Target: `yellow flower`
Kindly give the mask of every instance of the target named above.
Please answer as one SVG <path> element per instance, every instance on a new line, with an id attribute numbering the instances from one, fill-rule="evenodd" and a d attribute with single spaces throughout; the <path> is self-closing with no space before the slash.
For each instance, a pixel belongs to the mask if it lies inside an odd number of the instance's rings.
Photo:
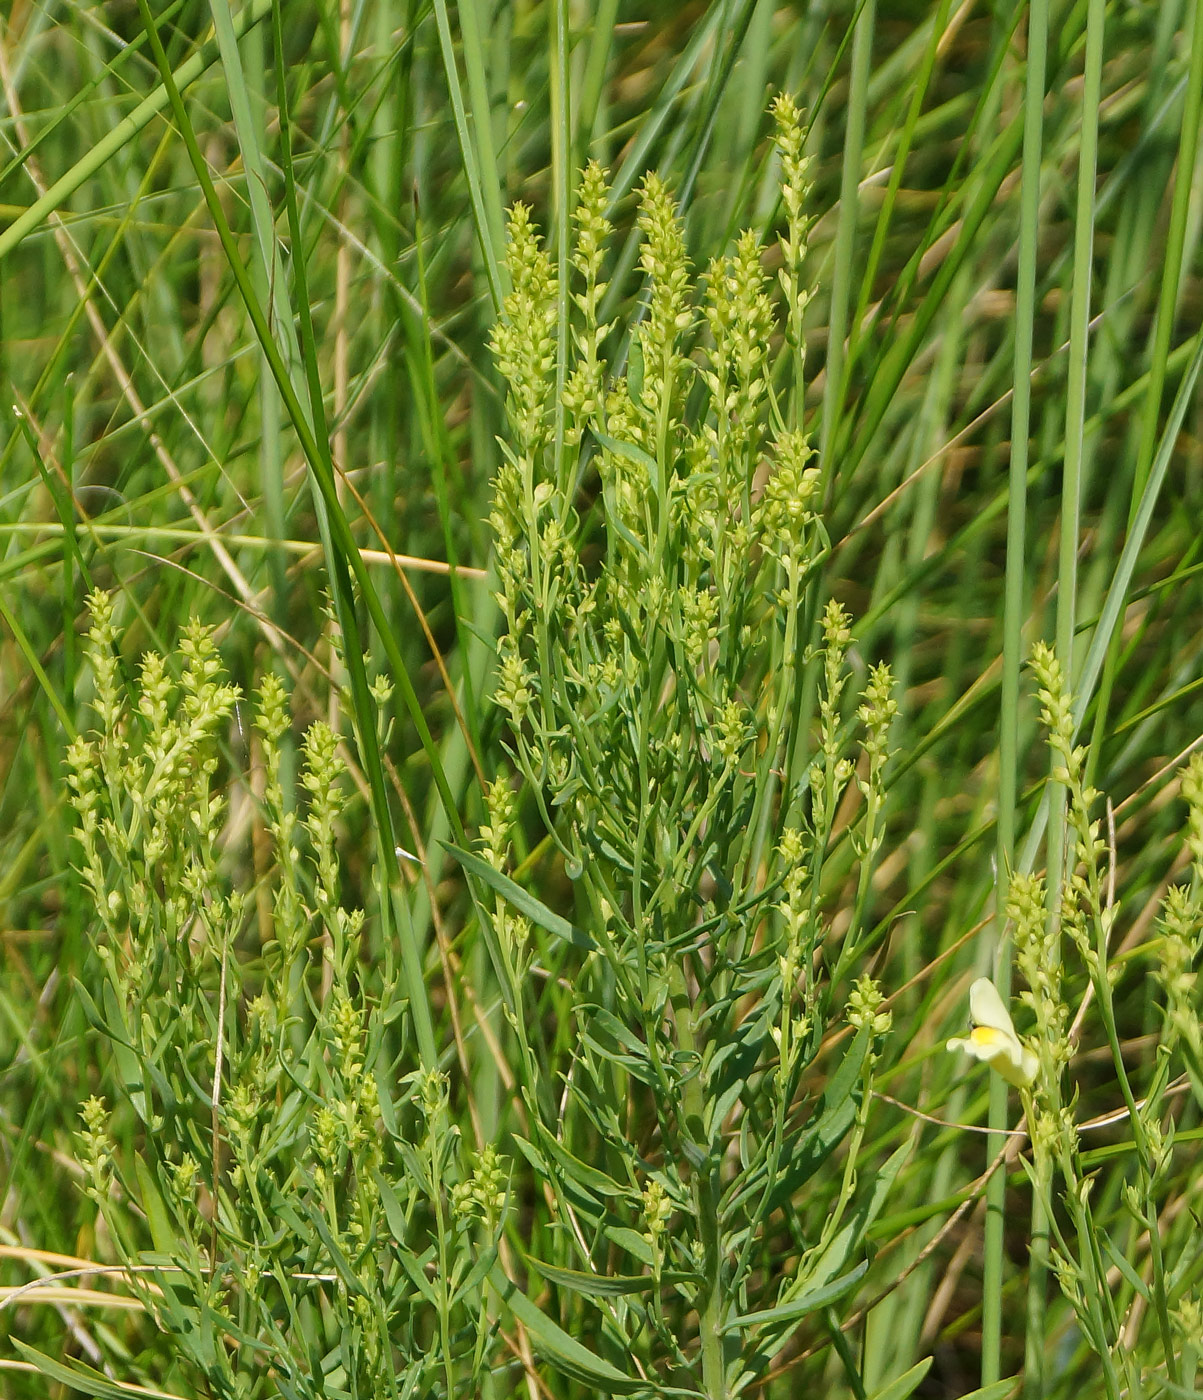
<path id="1" fill-rule="evenodd" d="M 948 1051 L 962 1050 L 973 1057 L 989 1064 L 1009 1082 L 1018 1087 L 1030 1085 L 1035 1078 L 1038 1062 L 1034 1053 L 1021 1042 L 1014 1029 L 1011 1018 L 992 982 L 986 978 L 979 978 L 971 985 L 969 996 L 972 1029 L 968 1037 L 950 1039 L 947 1044 Z"/>

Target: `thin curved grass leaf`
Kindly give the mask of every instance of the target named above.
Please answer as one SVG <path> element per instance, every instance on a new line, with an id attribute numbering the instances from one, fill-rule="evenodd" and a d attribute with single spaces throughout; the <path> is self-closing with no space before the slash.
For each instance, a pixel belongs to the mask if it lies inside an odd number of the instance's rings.
<path id="1" fill-rule="evenodd" d="M 165 108 L 170 100 L 167 86 L 160 83 L 135 109 L 117 123 L 0 234 L 0 258 L 9 253 L 31 232 L 43 226 L 48 219 Z M 182 92 L 218 61 L 220 51 L 214 39 L 201 46 L 174 71 L 173 78 L 176 87 Z M 239 16 L 235 30 L 240 37 L 269 14 L 273 0 L 254 0 Z M 164 9 L 161 18 L 171 13 Z"/>
<path id="2" fill-rule="evenodd" d="M 82 1362 L 72 1358 L 65 1361 L 55 1360 L 15 1337 L 12 1341 L 22 1356 L 42 1374 L 66 1387 L 69 1392 L 97 1397 L 101 1400 L 129 1400 L 131 1396 L 152 1400 L 183 1400 L 173 1393 L 137 1385 L 127 1385 L 111 1380 Z"/>

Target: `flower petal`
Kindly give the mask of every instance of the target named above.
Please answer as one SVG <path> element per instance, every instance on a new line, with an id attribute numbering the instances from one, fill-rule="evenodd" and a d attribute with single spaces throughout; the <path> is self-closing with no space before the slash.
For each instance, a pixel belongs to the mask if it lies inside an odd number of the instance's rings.
<path id="1" fill-rule="evenodd" d="M 969 995 L 970 1015 L 974 1025 L 992 1028 L 1016 1039 L 1012 1020 L 993 982 L 987 978 L 979 978 L 971 985 Z"/>
<path id="2" fill-rule="evenodd" d="M 1010 1083 L 1018 1087 L 1028 1086 L 1035 1080 L 1038 1064 L 1036 1056 L 1016 1035 L 1011 1019 L 994 985 L 987 979 L 977 979 L 970 988 L 970 1011 L 974 1025 L 968 1037 L 956 1037 L 947 1042 L 948 1051 L 962 1051 L 990 1065 Z"/>

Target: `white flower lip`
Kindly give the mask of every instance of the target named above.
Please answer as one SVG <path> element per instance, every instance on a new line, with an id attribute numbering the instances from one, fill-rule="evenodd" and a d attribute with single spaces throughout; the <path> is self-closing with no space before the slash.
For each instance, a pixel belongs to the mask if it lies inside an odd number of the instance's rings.
<path id="1" fill-rule="evenodd" d="M 1034 1081 L 1038 1064 L 1036 1057 L 1020 1040 L 1016 1033 L 1010 1016 L 993 983 L 988 978 L 979 978 L 972 984 L 969 995 L 972 1029 L 968 1037 L 951 1039 L 946 1043 L 949 1051 L 964 1051 L 974 1058 L 988 1063 L 1010 1083 L 1018 1087 L 1026 1087 Z"/>

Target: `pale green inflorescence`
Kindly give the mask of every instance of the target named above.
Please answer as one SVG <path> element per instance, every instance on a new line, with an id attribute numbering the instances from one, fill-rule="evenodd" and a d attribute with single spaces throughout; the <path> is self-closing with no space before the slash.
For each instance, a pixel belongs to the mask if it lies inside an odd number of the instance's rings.
<path id="1" fill-rule="evenodd" d="M 1062 1291 L 1074 1310 L 1081 1334 L 1099 1361 L 1104 1392 L 1112 1397 L 1141 1391 L 1151 1356 L 1171 1375 L 1197 1334 L 1197 1307 L 1181 1294 L 1184 1260 L 1174 1265 L 1167 1254 L 1166 1188 L 1176 1147 L 1175 1117 L 1169 1109 L 1170 1066 L 1179 1055 L 1188 1066 L 1199 1064 L 1200 1039 L 1195 969 L 1203 946 L 1203 759 L 1195 754 L 1181 776 L 1188 812 L 1185 846 L 1193 867 L 1190 883 L 1169 886 L 1159 913 L 1155 937 L 1143 946 L 1162 998 L 1156 1054 L 1147 1056 L 1147 1087 L 1139 1099 L 1134 1077 L 1141 1071 L 1126 1061 L 1115 994 L 1123 971 L 1135 959 L 1113 960 L 1110 940 L 1120 912 L 1105 871 L 1111 854 L 1095 813 L 1102 795 L 1087 782 L 1087 748 L 1074 742 L 1073 705 L 1059 657 L 1045 644 L 1037 644 L 1030 659 L 1052 759 L 1051 780 L 1064 790 L 1066 837 L 1055 908 L 1039 876 L 1015 874 L 1010 883 L 1007 912 L 1012 925 L 1018 969 L 1027 985 L 1021 995 L 1036 1017 L 1033 1040 L 1020 1043 L 1001 1004 L 986 1006 L 987 1030 L 949 1044 L 988 1059 L 1022 1087 L 1032 1147 L 1028 1172 L 1052 1231 L 1050 1262 Z M 1095 1175 L 1086 1164 L 1081 1127 L 1074 1117 L 1077 1089 L 1065 1083 L 1074 1047 L 1070 1037 L 1094 1030 L 1109 1053 L 1122 1104 L 1103 1121 L 1126 1124 L 1133 1171 L 1118 1195 L 1132 1232 L 1123 1243 L 1101 1222 L 1092 1193 Z M 1140 1290 L 1149 1307 L 1120 1320 L 1105 1262 L 1125 1250 L 1142 1277 Z M 1087 989 L 1072 1031 L 1068 987 L 1084 981 Z M 989 983 L 974 984 L 984 1003 L 998 1000 Z"/>
<path id="2" fill-rule="evenodd" d="M 113 599 L 94 593 L 88 655 L 98 727 L 69 749 L 69 779 L 77 820 L 80 872 L 96 911 L 89 996 L 114 1045 L 113 1109 L 94 1096 L 83 1105 L 79 1150 L 91 1199 L 142 1303 L 213 1394 L 235 1400 L 253 1394 L 245 1379 L 262 1371 L 300 1400 L 328 1393 L 327 1376 L 314 1372 L 306 1341 L 280 1328 L 279 1316 L 321 1309 L 339 1340 L 339 1392 L 363 1400 L 392 1392 L 391 1371 L 422 1392 L 457 1371 L 467 1388 L 492 1364 L 484 1281 L 464 1283 L 475 1264 L 495 1258 L 509 1194 L 508 1170 L 489 1142 L 469 1161 L 449 1120 L 441 1076 L 395 1084 L 381 1058 L 388 1027 L 402 1024 L 397 994 L 361 956 L 366 913 L 345 906 L 342 856 L 347 800 L 340 735 L 321 720 L 303 734 L 297 785 L 286 779 L 292 723 L 284 684 L 269 674 L 260 686 L 252 745 L 260 764 L 248 791 L 222 766 L 240 692 L 225 679 L 212 632 L 195 621 L 186 626 L 175 657 L 145 654 L 130 681 Z M 256 805 L 255 890 L 238 883 L 249 863 L 229 814 L 234 801 Z M 427 1251 L 432 1234 L 443 1244 L 436 1284 L 416 1283 L 399 1262 Z M 500 861 L 514 815 L 502 784 L 491 800 Z M 455 1232 L 445 1227 L 464 1184 L 472 1207 Z M 130 1228 L 130 1200 L 142 1203 L 150 1236 Z M 407 1139 L 406 1117 L 420 1116 L 425 1131 L 416 1145 Z M 430 1348 L 436 1330 L 447 1345 Z"/>
<path id="3" fill-rule="evenodd" d="M 648 1367 L 693 1365 L 681 1345 L 681 1308 L 697 1319 L 697 1361 L 708 1394 L 721 1393 L 725 1352 L 746 1342 L 724 1337 L 721 1313 L 737 1295 L 748 1311 L 776 1302 L 765 1262 L 778 1178 L 797 1149 L 804 1079 L 834 1018 L 862 1030 L 847 1093 L 859 1092 L 834 1207 L 799 1228 L 797 1289 L 833 1243 L 856 1189 L 858 1158 L 890 1018 L 883 990 L 862 973 L 876 895 L 871 875 L 885 835 L 891 727 L 897 712 L 890 667 L 872 666 L 860 697 L 849 695 L 850 616 L 822 593 L 820 571 L 827 547 L 803 402 L 807 166 L 800 113 L 784 98 L 774 106 L 787 229 L 782 239 L 781 300 L 756 233 L 742 232 L 694 284 L 684 224 L 664 181 L 650 173 L 637 192 L 638 263 L 645 279 L 637 314 L 602 325 L 610 228 L 604 172 L 592 164 L 580 179 L 570 286 L 558 288 L 525 207 L 512 211 L 508 263 L 511 287 L 493 343 L 508 390 L 509 434 L 501 443 L 491 516 L 502 619 L 493 693 L 509 724 L 507 752 L 572 885 L 572 931 L 492 878 L 480 890 L 505 1017 L 534 1082 L 524 1090 L 530 1111 L 554 1095 L 556 1140 L 575 1135 L 616 1185 L 603 1193 L 632 1258 L 620 1267 L 590 1252 L 602 1221 L 580 1223 L 577 1269 L 685 1269 L 692 1282 L 673 1295 L 655 1289 L 637 1342 Z M 529 1017 L 547 933 L 556 930 L 576 943 L 581 960 L 553 993 L 572 1057 L 545 1092 Z M 494 873 L 516 880 L 510 783 L 489 786 L 479 852 Z M 728 1187 L 724 1155 L 737 1123 L 749 1183 L 720 1223 L 715 1204 Z M 552 363 L 553 299 L 570 298 L 566 364 Z M 828 854 L 838 845 L 852 855 L 851 886 L 834 896 L 848 869 L 828 879 Z M 746 1343 L 749 1366 L 761 1368 L 785 1338 Z M 631 1139 L 636 1122 L 656 1125 L 651 1162 Z M 545 1171 L 568 1192 L 570 1171 L 557 1155 Z"/>

